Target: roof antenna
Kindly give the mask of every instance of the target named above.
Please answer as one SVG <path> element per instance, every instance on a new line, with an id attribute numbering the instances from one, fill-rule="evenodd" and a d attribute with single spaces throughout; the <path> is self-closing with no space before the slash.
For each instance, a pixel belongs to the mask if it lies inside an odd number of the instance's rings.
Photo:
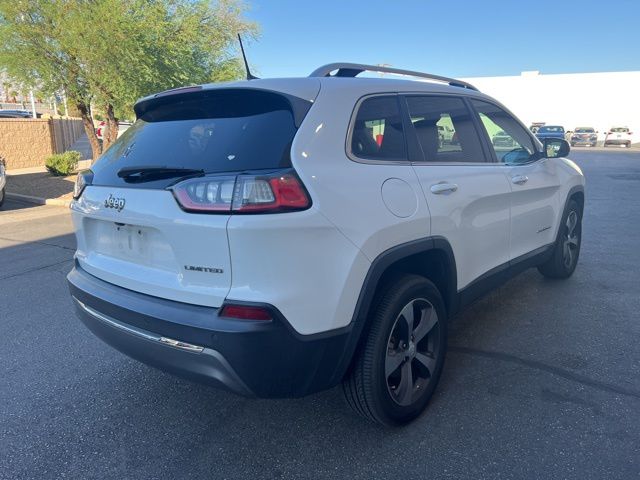
<path id="1" fill-rule="evenodd" d="M 237 34 L 241 50 L 242 55 L 244 62 L 246 70 L 246 76 L 247 80 L 259 79 L 256 77 L 251 74 L 247 60 L 243 46 L 242 40 L 240 35 L 239 33 Z"/>

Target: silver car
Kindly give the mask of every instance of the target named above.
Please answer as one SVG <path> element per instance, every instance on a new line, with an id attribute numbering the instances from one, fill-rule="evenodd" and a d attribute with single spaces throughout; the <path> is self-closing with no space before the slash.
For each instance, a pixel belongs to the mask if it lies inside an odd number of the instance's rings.
<path id="1" fill-rule="evenodd" d="M 1 208 L 3 204 L 5 199 L 6 175 L 6 172 L 4 159 L 0 157 L 0 206 Z"/>

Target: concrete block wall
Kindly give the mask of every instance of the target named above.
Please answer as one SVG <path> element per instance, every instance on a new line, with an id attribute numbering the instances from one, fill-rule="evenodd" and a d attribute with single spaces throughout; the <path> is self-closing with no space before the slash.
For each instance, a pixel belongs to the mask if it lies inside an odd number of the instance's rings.
<path id="1" fill-rule="evenodd" d="M 55 153 L 61 153 L 67 150 L 83 132 L 81 119 L 0 119 L 0 156 L 6 159 L 7 169 L 13 169 L 43 166 L 47 157 Z"/>

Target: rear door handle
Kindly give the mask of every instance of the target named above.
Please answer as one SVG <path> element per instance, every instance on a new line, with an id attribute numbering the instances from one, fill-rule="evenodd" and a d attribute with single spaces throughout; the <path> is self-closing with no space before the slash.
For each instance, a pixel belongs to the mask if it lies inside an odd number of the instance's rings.
<path id="1" fill-rule="evenodd" d="M 528 180 L 528 177 L 525 175 L 516 175 L 511 178 L 513 184 L 521 185 L 525 184 Z"/>
<path id="2" fill-rule="evenodd" d="M 455 192 L 458 188 L 457 184 L 442 182 L 431 186 L 430 189 L 433 194 L 449 194 Z"/>

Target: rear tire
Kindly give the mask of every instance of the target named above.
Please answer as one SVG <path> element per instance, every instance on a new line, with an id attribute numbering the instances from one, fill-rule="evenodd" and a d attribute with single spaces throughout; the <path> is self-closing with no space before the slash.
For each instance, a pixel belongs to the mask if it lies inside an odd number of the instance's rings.
<path id="1" fill-rule="evenodd" d="M 354 361 L 351 371 L 343 382 L 343 391 L 348 404 L 359 414 L 371 421 L 387 425 L 401 425 L 412 421 L 424 411 L 438 383 L 444 362 L 447 343 L 446 313 L 441 294 L 431 281 L 416 275 L 405 275 L 390 283 L 380 296 L 368 331 Z"/>
<path id="2" fill-rule="evenodd" d="M 573 273 L 577 264 L 580 251 L 582 234 L 582 212 L 578 204 L 575 200 L 570 200 L 561 222 L 551 258 L 543 264 L 538 266 L 539 272 L 546 277 L 556 279 L 564 279 L 570 277 Z"/>

